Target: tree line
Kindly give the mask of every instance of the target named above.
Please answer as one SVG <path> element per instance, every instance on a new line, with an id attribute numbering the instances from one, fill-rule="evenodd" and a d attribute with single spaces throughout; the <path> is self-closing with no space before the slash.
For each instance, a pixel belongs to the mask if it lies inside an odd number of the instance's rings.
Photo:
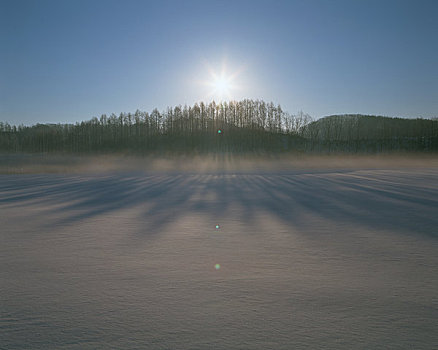
<path id="1" fill-rule="evenodd" d="M 201 103 L 190 106 L 177 106 L 161 112 L 156 108 L 150 113 L 138 110 L 134 113 L 125 113 L 105 115 L 75 124 L 39 124 L 32 126 L 13 126 L 0 122 L 0 151 L 25 152 L 99 152 L 128 151 L 144 153 L 153 152 L 207 152 L 216 151 L 247 152 L 253 150 L 275 151 L 283 149 L 283 140 L 278 138 L 278 135 L 299 135 L 303 127 L 311 121 L 310 116 L 301 112 L 295 115 L 284 112 L 280 106 L 262 101 L 245 99 L 241 101 Z"/>
<path id="2" fill-rule="evenodd" d="M 306 113 L 290 114 L 282 110 L 281 106 L 258 100 L 245 99 L 241 101 L 197 103 L 192 106 L 177 106 L 161 112 L 156 108 L 150 113 L 138 110 L 134 113 L 106 114 L 75 124 L 37 124 L 33 126 L 16 126 L 0 122 L 0 152 L 67 152 L 71 153 L 106 152 L 164 153 L 169 152 L 199 153 L 210 152 L 282 152 L 286 151 L 313 152 L 370 152 L 396 150 L 408 150 L 431 151 L 437 150 L 438 120 L 392 118 L 355 115 L 331 116 L 315 121 Z"/>

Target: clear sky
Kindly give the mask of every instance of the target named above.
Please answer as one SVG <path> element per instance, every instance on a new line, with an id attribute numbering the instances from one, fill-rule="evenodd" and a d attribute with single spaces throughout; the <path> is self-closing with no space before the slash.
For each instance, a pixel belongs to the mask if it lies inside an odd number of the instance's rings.
<path id="1" fill-rule="evenodd" d="M 133 112 L 137 109 L 149 111 L 156 107 L 161 111 L 170 106 L 211 100 L 220 84 L 225 83 L 226 98 L 239 99 L 245 98 L 260 99 L 281 104 L 283 109 L 292 113 L 302 110 L 316 117 L 340 113 L 357 113 L 409 117 L 438 117 L 438 1 L 401 0 L 293 1 L 126 1 L 70 0 L 40 1 L 0 0 L 0 120 L 16 124 L 33 124 L 39 122 L 75 122 L 110 113 Z"/>

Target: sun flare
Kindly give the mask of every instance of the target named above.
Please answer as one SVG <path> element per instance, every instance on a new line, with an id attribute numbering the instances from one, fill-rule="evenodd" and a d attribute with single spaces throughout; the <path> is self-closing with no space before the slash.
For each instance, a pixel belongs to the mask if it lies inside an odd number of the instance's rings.
<path id="1" fill-rule="evenodd" d="M 204 86 L 208 87 L 208 99 L 211 98 L 217 102 L 228 100 L 236 99 L 236 94 L 240 88 L 237 84 L 236 79 L 241 71 L 241 69 L 232 73 L 227 70 L 226 63 L 222 62 L 222 67 L 214 68 L 209 64 L 207 62 L 206 64 L 208 71 L 209 76 L 207 80 L 203 82 Z"/>
<path id="2" fill-rule="evenodd" d="M 212 85 L 214 89 L 214 94 L 216 94 L 220 96 L 229 96 L 231 87 L 230 79 L 222 75 L 218 77 L 217 77 L 213 80 Z"/>

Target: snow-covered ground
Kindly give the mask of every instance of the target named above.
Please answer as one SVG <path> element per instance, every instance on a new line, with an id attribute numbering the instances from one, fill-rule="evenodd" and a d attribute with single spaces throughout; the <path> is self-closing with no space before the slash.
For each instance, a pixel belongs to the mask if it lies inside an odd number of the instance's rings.
<path id="1" fill-rule="evenodd" d="M 432 349 L 438 345 L 438 167 L 351 170 L 333 169 L 223 173 L 160 173 L 118 172 L 95 174 L 0 175 L 0 349 L 7 349 L 397 349 Z"/>

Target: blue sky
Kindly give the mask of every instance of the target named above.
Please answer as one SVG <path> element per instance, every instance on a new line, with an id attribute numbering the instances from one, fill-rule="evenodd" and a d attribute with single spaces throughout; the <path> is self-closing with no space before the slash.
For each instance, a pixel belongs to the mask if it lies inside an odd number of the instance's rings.
<path id="1" fill-rule="evenodd" d="M 211 100 L 212 71 L 218 73 L 226 66 L 225 77 L 235 75 L 228 95 L 234 99 L 249 98 L 273 101 L 292 113 L 302 110 L 317 118 L 336 113 L 357 113 L 409 117 L 438 117 L 438 1 L 358 1 L 161 1 L 90 1 L 72 0 L 40 1 L 0 0 L 0 120 L 16 124 L 33 124 L 39 122 L 75 122 L 106 114 L 158 108 Z"/>

